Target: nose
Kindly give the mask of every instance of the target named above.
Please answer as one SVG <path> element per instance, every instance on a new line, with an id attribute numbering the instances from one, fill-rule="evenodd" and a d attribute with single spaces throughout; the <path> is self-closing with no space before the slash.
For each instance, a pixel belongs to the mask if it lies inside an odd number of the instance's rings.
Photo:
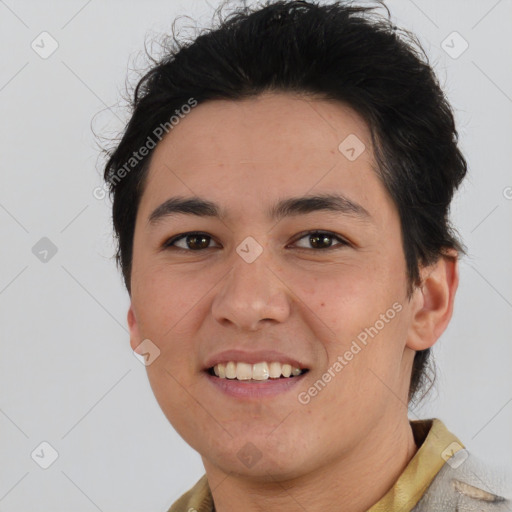
<path id="1" fill-rule="evenodd" d="M 280 277 L 277 269 L 266 256 L 264 251 L 257 259 L 249 263 L 236 254 L 232 268 L 223 281 L 212 303 L 212 314 L 216 321 L 227 326 L 232 324 L 242 330 L 256 331 L 268 323 L 284 323 L 290 314 L 292 295 L 286 284 Z"/>

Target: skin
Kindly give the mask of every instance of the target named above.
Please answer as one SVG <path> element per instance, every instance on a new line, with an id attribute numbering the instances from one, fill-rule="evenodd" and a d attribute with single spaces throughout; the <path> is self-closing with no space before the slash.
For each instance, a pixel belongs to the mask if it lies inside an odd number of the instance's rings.
<path id="1" fill-rule="evenodd" d="M 196 106 L 159 144 L 154 152 L 135 225 L 130 307 L 128 317 L 132 350 L 148 337 L 162 352 L 146 369 L 156 399 L 173 427 L 202 457 L 217 511 L 329 510 L 334 501 L 338 510 L 366 511 L 389 490 L 417 450 L 407 415 L 407 398 L 414 353 L 433 345 L 449 323 L 458 282 L 457 254 L 452 252 L 430 267 L 421 269 L 422 283 L 408 299 L 406 269 L 397 209 L 376 173 L 369 129 L 364 121 L 348 106 L 332 101 L 282 93 L 268 93 L 243 101 L 215 100 Z M 275 349 L 299 359 L 309 370 L 299 388 L 280 396 L 244 401 L 224 395 L 208 382 L 202 366 L 211 355 L 233 347 L 248 350 Z M 292 196 L 339 192 L 365 208 L 370 215 L 366 220 L 342 213 L 322 211 L 270 221 L 265 211 L 279 199 Z M 349 348 L 359 333 L 372 325 L 397 302 L 402 310 L 307 404 L 300 403 L 297 394 L 308 390 Z M 185 215 L 166 218 L 154 225 L 147 224 L 150 213 L 170 196 L 200 196 L 219 203 L 226 213 L 223 219 Z M 185 251 L 161 247 L 170 237 L 189 231 L 201 231 L 211 236 L 207 250 L 193 251 L 183 238 L 176 244 Z M 351 242 L 343 246 L 333 237 L 331 250 L 316 248 L 302 231 L 328 230 Z M 367 146 L 364 152 L 353 162 L 338 150 L 339 143 L 353 133 Z M 248 265 L 235 250 L 248 235 L 254 238 L 264 250 L 255 261 Z M 251 468 L 244 465 L 236 454 L 250 441 L 262 456 Z"/>

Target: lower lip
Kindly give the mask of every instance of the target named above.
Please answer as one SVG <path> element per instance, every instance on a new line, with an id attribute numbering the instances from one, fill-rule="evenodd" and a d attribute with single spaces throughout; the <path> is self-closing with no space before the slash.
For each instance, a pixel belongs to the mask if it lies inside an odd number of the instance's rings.
<path id="1" fill-rule="evenodd" d="M 259 398 L 283 394 L 293 389 L 301 382 L 308 372 L 306 372 L 298 376 L 288 378 L 270 379 L 262 381 L 240 381 L 236 379 L 219 378 L 206 372 L 207 379 L 220 391 L 230 396 L 238 398 Z"/>

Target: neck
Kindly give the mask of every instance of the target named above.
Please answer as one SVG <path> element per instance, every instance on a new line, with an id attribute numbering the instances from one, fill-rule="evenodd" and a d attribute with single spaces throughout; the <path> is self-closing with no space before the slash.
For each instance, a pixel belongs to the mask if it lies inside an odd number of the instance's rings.
<path id="1" fill-rule="evenodd" d="M 217 512 L 232 512 L 236 510 L 243 510 L 247 512 L 265 511 L 270 512 L 281 512 L 283 508 L 295 510 L 306 510 L 310 512 L 322 512 L 332 509 L 332 504 L 336 502 L 336 509 L 351 512 L 364 512 L 380 500 L 393 485 L 417 451 L 412 430 L 406 416 L 392 423 L 384 421 L 373 428 L 369 437 L 361 440 L 359 444 L 328 466 L 323 466 L 314 471 L 289 481 L 269 482 L 256 482 L 245 477 L 226 472 L 202 458 Z"/>

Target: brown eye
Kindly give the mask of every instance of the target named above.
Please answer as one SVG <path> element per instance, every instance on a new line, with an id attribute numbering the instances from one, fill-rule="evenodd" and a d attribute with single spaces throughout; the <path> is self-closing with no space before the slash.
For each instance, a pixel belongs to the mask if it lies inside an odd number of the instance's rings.
<path id="1" fill-rule="evenodd" d="M 174 247 L 181 250 L 190 251 L 198 251 L 208 249 L 211 241 L 212 237 L 204 233 L 196 232 L 191 232 L 179 235 L 168 240 L 164 245 L 165 248 Z M 175 244 L 181 240 L 183 245 L 181 247 Z"/>
<path id="2" fill-rule="evenodd" d="M 333 248 L 332 241 L 334 239 L 340 243 L 338 245 L 344 246 L 349 245 L 347 241 L 342 238 L 334 233 L 317 231 L 312 231 L 307 233 L 298 240 L 306 239 L 308 244 L 312 247 L 300 247 L 302 248 L 311 249 L 326 250 L 340 248 L 335 246 Z"/>

